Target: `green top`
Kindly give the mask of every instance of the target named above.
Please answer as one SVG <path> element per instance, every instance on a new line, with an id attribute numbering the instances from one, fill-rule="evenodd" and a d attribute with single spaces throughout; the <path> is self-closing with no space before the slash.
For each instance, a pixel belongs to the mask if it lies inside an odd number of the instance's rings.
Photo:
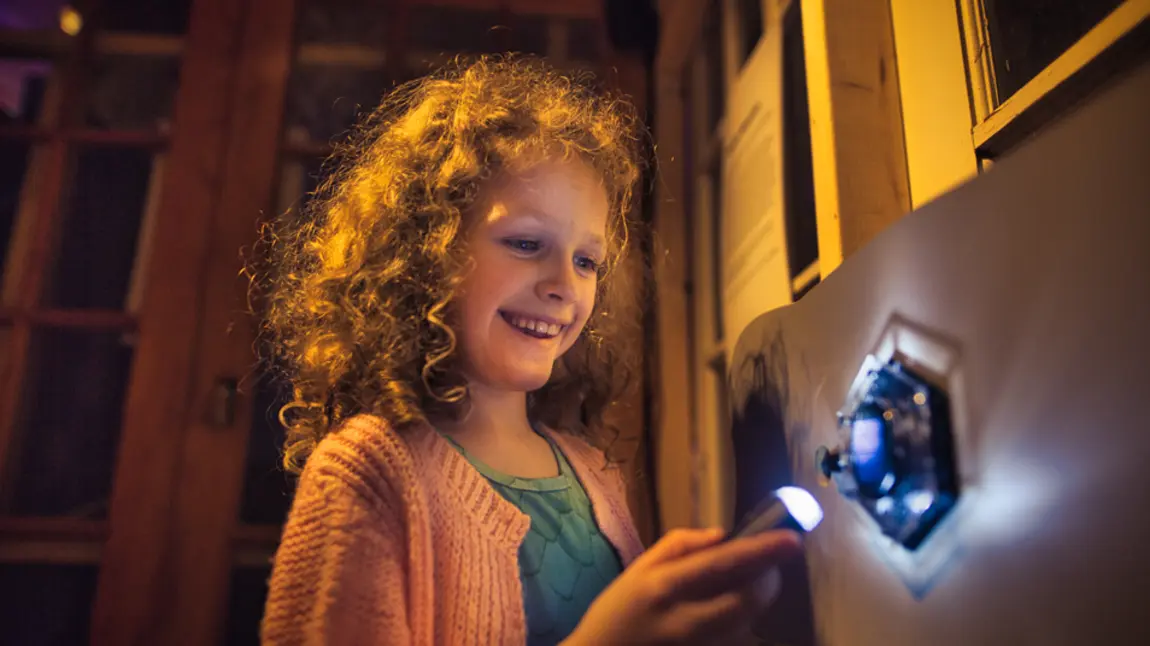
<path id="1" fill-rule="evenodd" d="M 491 484 L 496 491 L 530 517 L 530 528 L 520 547 L 518 556 L 528 634 L 527 646 L 554 645 L 567 637 L 574 629 L 593 600 L 621 571 L 620 560 L 614 548 L 602 534 L 593 516 L 590 502 L 581 484 L 560 449 L 547 437 L 561 471 L 557 477 L 526 479 L 501 473 L 469 455 L 462 447 L 444 436 Z"/>

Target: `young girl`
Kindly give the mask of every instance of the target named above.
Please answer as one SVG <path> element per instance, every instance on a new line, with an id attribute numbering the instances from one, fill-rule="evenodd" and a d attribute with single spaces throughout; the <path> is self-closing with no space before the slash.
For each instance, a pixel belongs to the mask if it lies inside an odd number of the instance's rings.
<path id="1" fill-rule="evenodd" d="M 591 445 L 603 443 L 603 414 L 623 387 L 630 357 L 614 332 L 627 305 L 635 303 L 616 269 L 627 246 L 626 215 L 638 173 L 635 119 L 626 103 L 595 94 L 535 61 L 487 58 L 416 82 L 395 92 L 364 126 L 306 221 L 279 235 L 267 328 L 289 370 L 295 399 L 283 409 L 286 466 L 303 473 L 276 558 L 262 631 L 265 644 L 583 644 L 696 643 L 728 639 L 744 630 L 761 605 L 751 584 L 797 546 L 794 535 L 779 533 L 720 543 L 720 531 L 673 531 L 644 554 L 628 513 L 621 471 Z"/>

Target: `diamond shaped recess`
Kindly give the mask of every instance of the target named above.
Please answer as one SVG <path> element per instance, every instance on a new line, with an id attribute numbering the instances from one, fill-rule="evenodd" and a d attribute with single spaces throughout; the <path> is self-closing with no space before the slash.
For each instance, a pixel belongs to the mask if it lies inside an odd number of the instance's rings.
<path id="1" fill-rule="evenodd" d="M 877 525 L 876 544 L 915 594 L 923 594 L 954 548 L 954 536 L 947 537 L 940 526 L 953 513 L 960 500 L 960 476 L 956 467 L 955 412 L 961 413 L 962 395 L 957 348 L 947 340 L 896 317 L 889 323 L 873 352 L 864 359 L 838 415 L 840 446 L 820 448 L 815 460 L 826 477 L 867 517 Z"/>

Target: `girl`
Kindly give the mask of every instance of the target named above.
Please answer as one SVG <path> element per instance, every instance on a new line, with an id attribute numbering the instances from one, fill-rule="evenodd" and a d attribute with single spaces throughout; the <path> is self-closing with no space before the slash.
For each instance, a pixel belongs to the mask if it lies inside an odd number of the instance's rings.
<path id="1" fill-rule="evenodd" d="M 630 518 L 620 471 L 591 445 L 602 440 L 603 414 L 624 386 L 630 356 L 616 335 L 620 312 L 635 301 L 616 270 L 628 243 L 625 217 L 639 172 L 635 120 L 625 102 L 598 96 L 534 61 L 485 58 L 402 87 L 368 120 L 307 220 L 275 239 L 277 264 L 266 326 L 290 372 L 294 400 L 280 412 L 286 428 L 285 464 L 302 475 L 275 562 L 262 631 L 266 644 L 586 644 L 691 643 L 726 639 L 744 630 L 761 605 L 750 584 L 797 547 L 797 537 L 779 533 L 721 543 L 719 531 L 674 531 L 644 554 Z"/>

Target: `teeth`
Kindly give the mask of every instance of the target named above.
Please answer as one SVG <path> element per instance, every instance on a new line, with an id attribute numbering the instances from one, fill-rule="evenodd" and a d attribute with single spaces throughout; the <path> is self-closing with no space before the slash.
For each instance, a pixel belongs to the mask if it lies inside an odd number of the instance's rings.
<path id="1" fill-rule="evenodd" d="M 511 319 L 513 325 L 517 327 L 552 337 L 557 336 L 562 329 L 562 326 L 558 324 L 552 324 L 539 320 L 528 319 L 519 315 Z"/>

